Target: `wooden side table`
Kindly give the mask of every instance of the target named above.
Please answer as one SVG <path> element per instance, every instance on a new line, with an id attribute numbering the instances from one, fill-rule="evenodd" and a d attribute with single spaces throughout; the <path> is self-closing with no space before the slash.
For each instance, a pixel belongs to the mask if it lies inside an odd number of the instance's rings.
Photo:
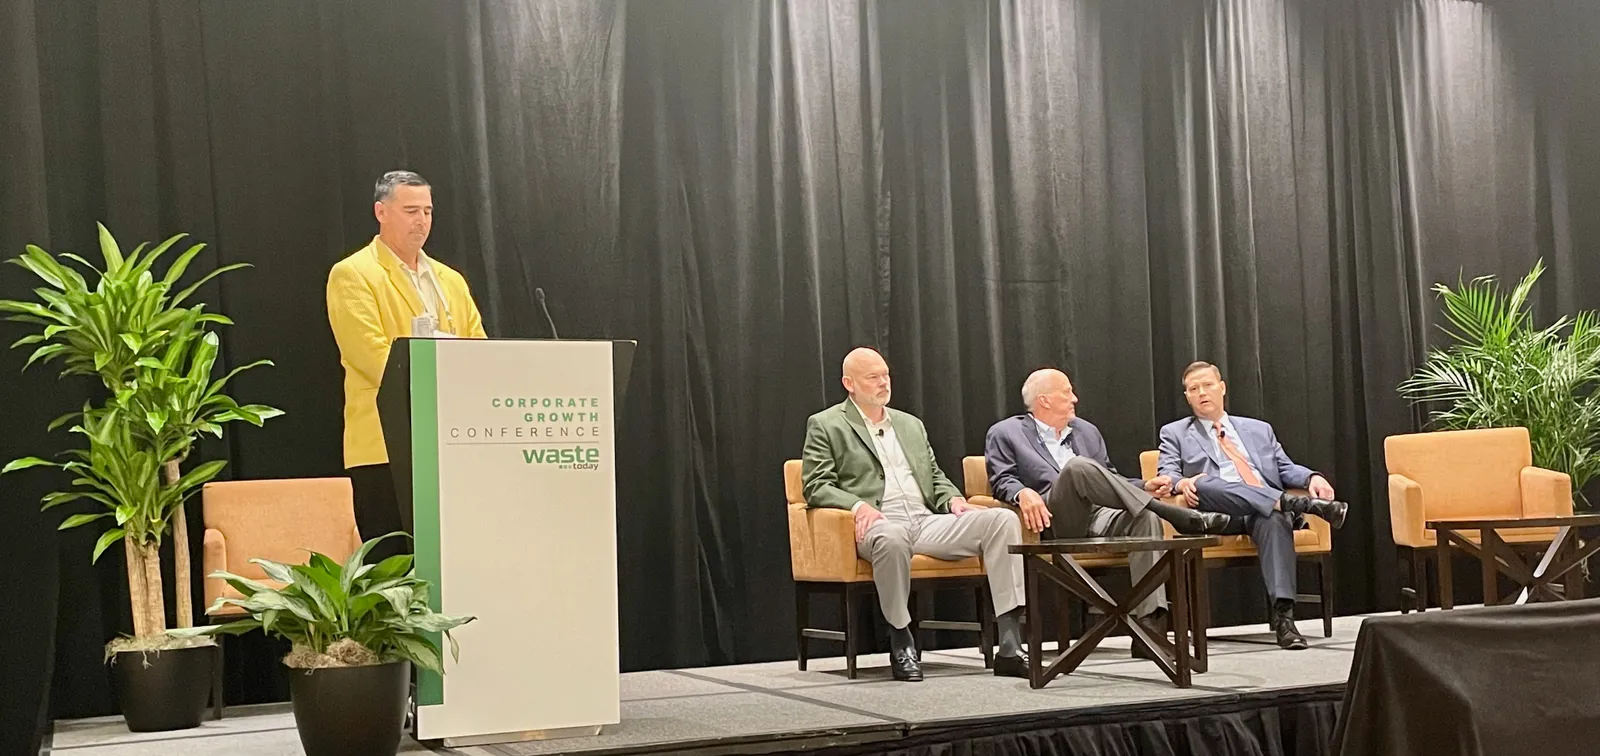
<path id="1" fill-rule="evenodd" d="M 1435 530 L 1438 547 L 1438 585 L 1440 609 L 1453 609 L 1452 546 L 1477 558 L 1482 564 L 1484 605 L 1523 604 L 1539 597 L 1555 600 L 1570 600 L 1582 597 L 1582 576 L 1564 581 L 1565 595 L 1557 594 L 1551 587 L 1556 580 L 1568 574 L 1600 549 L 1600 538 L 1579 548 L 1572 532 L 1574 528 L 1600 525 L 1600 513 L 1536 518 L 1462 519 L 1427 520 L 1427 527 Z M 1499 530 L 1558 527 L 1556 536 L 1545 550 L 1537 565 L 1531 564 L 1509 546 L 1500 535 Z M 1500 575 L 1508 576 L 1520 586 L 1516 596 L 1504 601 L 1500 598 L 1498 580 Z M 1462 533 L 1475 530 L 1479 532 L 1479 544 L 1473 544 Z M 1570 541 L 1573 546 L 1570 553 L 1563 557 Z"/>
<path id="2" fill-rule="evenodd" d="M 1205 670 L 1206 658 L 1204 612 L 1193 606 L 1197 595 L 1204 595 L 1204 567 L 1201 550 L 1221 543 L 1217 536 L 1178 536 L 1169 538 L 1111 537 L 1051 540 L 1010 546 L 1010 552 L 1023 556 L 1026 599 L 1029 607 L 1039 606 L 1040 585 L 1046 583 L 1103 611 L 1104 617 L 1061 653 L 1047 668 L 1042 664 L 1042 623 L 1029 619 L 1030 687 L 1041 688 L 1053 678 L 1074 671 L 1116 626 L 1125 627 L 1136 647 L 1141 646 L 1177 687 L 1190 688 L 1192 673 Z M 1072 556 L 1076 554 L 1126 554 L 1135 552 L 1164 552 L 1153 568 L 1134 586 L 1127 600 L 1118 603 Z M 1168 584 L 1174 642 L 1152 635 L 1128 611 L 1164 583 Z"/>

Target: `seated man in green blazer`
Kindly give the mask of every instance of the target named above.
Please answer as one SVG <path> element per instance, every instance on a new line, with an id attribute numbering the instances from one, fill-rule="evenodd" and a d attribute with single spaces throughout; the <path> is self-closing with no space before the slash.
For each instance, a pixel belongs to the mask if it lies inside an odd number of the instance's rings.
<path id="1" fill-rule="evenodd" d="M 1021 543 L 1021 522 L 1010 509 L 971 507 L 939 467 L 922 423 L 917 417 L 887 407 L 891 392 L 888 366 L 880 354 L 869 348 L 857 348 L 844 359 L 842 382 L 850 398 L 808 418 L 803 458 L 804 493 L 809 506 L 847 509 L 854 515 L 859 556 L 871 561 L 880 607 L 892 630 L 891 669 L 896 680 L 920 681 L 922 677 L 908 612 L 910 562 L 914 553 L 950 560 L 982 555 L 998 620 L 999 646 L 994 668 L 995 675 L 1028 678 L 1029 664 L 1021 648 L 1020 622 L 1024 598 L 1022 558 L 1008 553 L 1008 546 Z"/>

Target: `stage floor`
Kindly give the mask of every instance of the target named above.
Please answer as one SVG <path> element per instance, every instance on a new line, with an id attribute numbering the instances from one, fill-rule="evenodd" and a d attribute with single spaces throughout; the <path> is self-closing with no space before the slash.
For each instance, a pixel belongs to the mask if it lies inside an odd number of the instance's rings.
<path id="1" fill-rule="evenodd" d="M 1311 640 L 1311 648 L 1297 653 L 1277 649 L 1265 624 L 1212 630 L 1210 671 L 1196 676 L 1192 689 L 1175 689 L 1153 663 L 1129 658 L 1127 637 L 1109 638 L 1079 670 L 1035 692 L 1024 680 L 994 677 L 986 672 L 975 649 L 927 651 L 922 655 L 926 682 L 908 685 L 890 680 L 885 654 L 859 657 L 860 677 L 854 681 L 845 679 L 843 658 L 815 658 L 803 674 L 792 661 L 722 667 L 628 673 L 622 676 L 622 722 L 594 737 L 436 751 L 408 742 L 401 754 L 460 754 L 464 756 L 516 756 L 563 753 L 777 752 L 896 740 L 916 731 L 1077 712 L 1105 717 L 1124 709 L 1130 718 L 1151 705 L 1240 701 L 1241 697 L 1269 697 L 1276 691 L 1328 692 L 1346 681 L 1362 616 L 1337 618 L 1333 638 L 1321 638 L 1321 620 L 1302 620 L 1299 625 Z M 302 753 L 287 704 L 232 708 L 223 720 L 180 733 L 132 734 L 115 718 L 57 722 L 44 752 L 61 756 L 289 756 Z"/>

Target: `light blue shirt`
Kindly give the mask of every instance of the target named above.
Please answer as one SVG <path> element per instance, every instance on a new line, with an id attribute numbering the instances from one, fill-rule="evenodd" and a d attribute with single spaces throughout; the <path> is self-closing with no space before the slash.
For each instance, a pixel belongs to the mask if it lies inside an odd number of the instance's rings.
<path id="1" fill-rule="evenodd" d="M 1219 475 L 1224 481 L 1242 483 L 1243 479 L 1230 457 L 1224 450 L 1212 422 L 1201 419 L 1212 441 L 1217 457 L 1221 461 Z M 1233 445 L 1246 460 L 1258 481 L 1264 482 L 1265 478 L 1260 473 L 1259 468 L 1251 457 L 1243 440 L 1228 415 L 1224 414 L 1221 420 L 1222 426 Z"/>
<path id="2" fill-rule="evenodd" d="M 1058 436 L 1054 428 L 1035 417 L 1036 430 L 1043 445 L 1050 453 L 1059 469 L 1064 469 L 1068 460 L 1076 456 L 1070 445 L 1069 438 L 1072 430 L 1070 426 L 1064 429 Z"/>

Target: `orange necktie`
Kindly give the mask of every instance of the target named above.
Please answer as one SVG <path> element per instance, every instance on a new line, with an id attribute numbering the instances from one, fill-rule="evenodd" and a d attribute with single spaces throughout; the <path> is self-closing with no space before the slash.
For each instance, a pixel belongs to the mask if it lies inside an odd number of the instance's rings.
<path id="1" fill-rule="evenodd" d="M 1213 426 L 1223 451 L 1233 463 L 1242 480 L 1246 485 L 1254 487 L 1261 487 L 1261 483 L 1245 456 L 1234 444 L 1220 421 L 1214 421 Z"/>

